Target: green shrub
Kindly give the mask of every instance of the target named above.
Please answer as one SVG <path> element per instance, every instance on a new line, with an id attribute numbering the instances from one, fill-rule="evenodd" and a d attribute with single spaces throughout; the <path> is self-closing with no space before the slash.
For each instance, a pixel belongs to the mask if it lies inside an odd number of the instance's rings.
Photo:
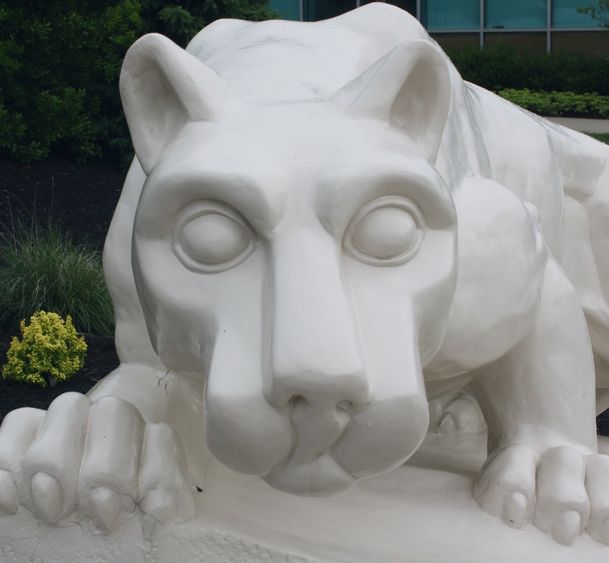
<path id="1" fill-rule="evenodd" d="M 182 46 L 186 46 L 189 40 L 205 26 L 219 18 L 232 18 L 256 21 L 271 19 L 278 16 L 268 6 L 268 0 L 179 0 L 168 3 L 167 0 L 141 0 L 142 15 L 146 32 L 156 32 L 164 34 Z"/>
<path id="2" fill-rule="evenodd" d="M 39 311 L 30 318 L 29 325 L 23 319 L 20 324 L 22 338 L 13 337 L 7 354 L 8 361 L 3 368 L 3 378 L 37 384 L 46 387 L 48 382 L 52 385 L 57 381 L 63 381 L 70 378 L 83 367 L 87 348 L 87 344 L 82 336 L 78 336 L 69 314 L 65 321 L 57 313 Z"/>
<path id="3" fill-rule="evenodd" d="M 520 52 L 505 44 L 497 44 L 481 50 L 476 46 L 470 46 L 457 49 L 447 49 L 447 52 L 464 79 L 496 92 L 505 88 L 515 89 L 528 89 L 536 91 L 562 91 L 580 93 L 597 93 L 605 96 L 609 95 L 609 55 L 599 56 L 560 52 L 549 55 Z"/>
<path id="4" fill-rule="evenodd" d="M 74 243 L 54 227 L 28 226 L 21 224 L 0 235 L 0 324 L 13 331 L 20 319 L 27 318 L 39 310 L 50 310 L 72 317 L 81 330 L 89 333 L 109 335 L 113 333 L 113 312 L 110 298 L 105 285 L 99 252 Z"/>
<path id="5" fill-rule="evenodd" d="M 0 0 L 0 151 L 0 156 L 26 161 L 43 159 L 53 152 L 60 152 L 84 160 L 108 155 L 129 161 L 131 145 L 118 94 L 118 77 L 125 52 L 138 37 L 149 32 L 161 32 L 183 45 L 205 25 L 220 17 L 230 17 L 259 20 L 274 17 L 265 0 L 176 0 L 169 3 L 164 0 Z"/>
<path id="6" fill-rule="evenodd" d="M 0 0 L 0 151 L 1 155 L 25 161 L 45 158 L 52 150 L 64 151 L 81 160 L 99 156 L 127 135 L 117 93 L 117 79 L 122 59 L 127 48 L 143 31 L 140 3 L 136 0 L 52 0 L 45 2 L 26 0 L 19 2 Z"/>
<path id="7" fill-rule="evenodd" d="M 541 115 L 550 116 L 609 118 L 609 97 L 595 94 L 580 94 L 572 92 L 542 92 L 525 89 L 520 90 L 512 89 L 503 89 L 497 93 L 508 100 L 533 112 Z"/>

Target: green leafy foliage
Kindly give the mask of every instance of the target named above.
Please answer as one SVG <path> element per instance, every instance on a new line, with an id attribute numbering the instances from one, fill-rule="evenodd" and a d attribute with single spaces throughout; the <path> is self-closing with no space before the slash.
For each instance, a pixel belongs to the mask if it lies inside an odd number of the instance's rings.
<path id="1" fill-rule="evenodd" d="M 595 4 L 589 4 L 591 5 L 577 7 L 577 11 L 580 13 L 586 14 L 599 21 L 603 27 L 609 27 L 609 0 L 596 0 Z"/>
<path id="2" fill-rule="evenodd" d="M 63 150 L 82 160 L 100 155 L 116 132 L 125 129 L 116 90 L 116 82 L 124 52 L 143 30 L 140 4 L 135 0 L 76 0 L 43 2 L 38 0 L 24 0 L 18 3 L 0 0 L 0 129 L 0 153 L 21 160 L 42 159 L 54 149 Z"/>
<path id="3" fill-rule="evenodd" d="M 537 114 L 548 116 L 585 117 L 596 118 L 609 118 L 609 97 L 596 94 L 580 94 L 572 92 L 548 92 L 532 91 L 528 89 L 503 89 L 497 93 L 508 100 Z"/>
<path id="4" fill-rule="evenodd" d="M 271 19 L 278 16 L 268 8 L 268 0 L 175 0 L 169 3 L 165 0 L 141 0 L 142 13 L 146 30 L 159 32 L 169 37 L 177 43 L 183 46 L 199 31 L 205 26 L 219 18 L 232 18 L 256 21 Z"/>
<path id="5" fill-rule="evenodd" d="M 505 43 L 480 50 L 477 46 L 467 47 L 447 51 L 453 62 L 465 80 L 472 82 L 493 91 L 497 91 L 509 88 L 551 92 L 556 91 L 582 93 L 596 93 L 605 96 L 609 96 L 609 54 L 599 57 L 571 53 L 535 54 L 516 51 Z"/>
<path id="6" fill-rule="evenodd" d="M 81 245 L 76 245 L 55 227 L 42 227 L 20 224 L 0 235 L 0 324 L 13 331 L 20 319 L 27 318 L 39 310 L 51 310 L 63 315 L 70 315 L 81 329 L 89 333 L 108 335 L 113 334 L 113 311 L 111 302 L 104 280 L 100 253 Z"/>
<path id="7" fill-rule="evenodd" d="M 606 144 L 609 144 L 609 133 L 586 133 L 590 136 L 596 139 L 597 140 L 602 142 Z"/>
<path id="8" fill-rule="evenodd" d="M 267 0 L 176 0 L 170 3 L 162 0 L 0 0 L 0 150 L 0 155 L 24 161 L 39 160 L 54 152 L 66 153 L 80 160 L 112 155 L 128 161 L 131 145 L 118 94 L 118 77 L 125 52 L 136 39 L 146 33 L 159 31 L 183 46 L 205 25 L 220 17 L 231 17 L 255 20 L 271 18 L 275 15 L 267 8 Z"/>
<path id="9" fill-rule="evenodd" d="M 20 323 L 21 338 L 13 337 L 7 354 L 8 361 L 3 368 L 2 374 L 4 379 L 12 379 L 40 385 L 44 387 L 49 383 L 70 379 L 75 373 L 83 367 L 87 349 L 87 344 L 82 336 L 78 336 L 70 316 L 64 321 L 60 315 L 52 312 L 40 311 L 31 316 L 30 321 L 27 325 L 23 319 Z"/>

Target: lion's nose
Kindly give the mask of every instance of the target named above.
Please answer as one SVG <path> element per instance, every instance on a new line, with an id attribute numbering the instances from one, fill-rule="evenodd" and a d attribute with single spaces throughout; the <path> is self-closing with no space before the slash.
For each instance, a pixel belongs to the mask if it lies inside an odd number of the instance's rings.
<path id="1" fill-rule="evenodd" d="M 315 408 L 323 405 L 332 412 L 339 403 L 363 404 L 369 400 L 369 385 L 364 374 L 355 321 L 345 286 L 341 277 L 335 247 L 327 238 L 327 233 L 321 233 L 313 237 L 309 232 L 305 243 L 296 233 L 291 237 L 284 237 L 281 243 L 274 248 L 274 302 L 272 322 L 271 378 L 268 400 L 276 405 L 285 405 L 293 398 L 302 398 Z"/>
<path id="2" fill-rule="evenodd" d="M 357 373 L 343 374 L 333 374 L 326 372 L 306 371 L 282 372 L 274 374 L 270 400 L 274 404 L 280 406 L 289 404 L 291 406 L 306 403 L 317 409 L 335 410 L 350 412 L 354 405 L 363 405 L 369 401 L 369 389 L 364 377 Z"/>
<path id="3" fill-rule="evenodd" d="M 345 401 L 332 408 L 326 405 L 311 405 L 302 396 L 293 396 L 289 403 L 290 407 L 290 418 L 297 437 L 296 446 L 292 454 L 292 461 L 298 463 L 309 463 L 330 449 L 340 437 L 351 419 L 351 403 Z"/>

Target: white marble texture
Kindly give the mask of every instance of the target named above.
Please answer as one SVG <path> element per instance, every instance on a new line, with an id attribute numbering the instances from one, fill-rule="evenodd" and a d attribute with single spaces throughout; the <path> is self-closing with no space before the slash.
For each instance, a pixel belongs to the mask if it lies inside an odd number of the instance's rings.
<path id="1" fill-rule="evenodd" d="M 107 238 L 103 262 L 116 313 L 116 339 L 121 365 L 87 395 L 62 394 L 46 412 L 27 409 L 8 414 L 0 430 L 0 511 L 15 514 L 6 549 L 16 550 L 15 532 L 28 518 L 21 507 L 58 529 L 39 528 L 62 550 L 68 545 L 59 530 L 70 520 L 103 532 L 125 529 L 141 518 L 159 521 L 160 553 L 182 534 L 195 534 L 176 549 L 197 549 L 196 529 L 206 542 L 206 518 L 251 514 L 248 534 L 309 555 L 339 559 L 384 549 L 388 560 L 401 554 L 455 553 L 460 541 L 463 561 L 503 556 L 482 538 L 492 537 L 506 547 L 518 533 L 500 525 L 499 518 L 531 539 L 526 554 L 551 544 L 548 554 L 564 553 L 530 525 L 563 544 L 606 557 L 609 540 L 609 456 L 597 452 L 595 413 L 609 403 L 609 148 L 590 138 L 544 120 L 462 80 L 448 59 L 414 18 L 390 5 L 371 4 L 332 20 L 315 23 L 218 21 L 204 29 L 185 50 L 160 35 L 145 35 L 130 48 L 122 68 L 120 90 L 136 153 Z M 489 458 L 474 473 L 463 476 L 401 467 L 419 449 L 430 424 L 455 430 L 472 417 L 460 388 L 476 396 L 488 427 Z M 218 462 L 247 477 L 221 477 L 210 479 Z M 355 489 L 335 498 L 291 498 L 268 487 L 306 497 L 325 497 L 358 485 Z M 454 395 L 455 401 L 434 402 L 431 418 L 427 400 Z M 301 543 L 280 540 L 306 530 Z M 292 529 L 287 513 L 302 514 Z M 331 523 L 343 532 L 328 535 Z"/>
<path id="2" fill-rule="evenodd" d="M 521 530 L 511 529 L 478 509 L 470 494 L 473 478 L 484 457 L 483 436 L 435 436 L 428 438 L 412 462 L 390 474 L 363 481 L 348 492 L 325 498 L 302 498 L 274 491 L 258 479 L 234 473 L 214 462 L 207 473 L 205 491 L 199 495 L 199 517 L 183 524 L 154 525 L 137 513 L 111 535 L 94 534 L 86 524 L 76 518 L 53 528 L 39 523 L 24 509 L 15 517 L 0 517 L 0 560 L 4 563 L 61 563 L 76 561 L 80 563 L 220 563 L 228 562 L 277 563 L 325 562 L 364 563 L 379 561 L 390 563 L 426 563 L 430 561 L 449 561 L 456 563 L 536 563 L 540 561 L 598 563 L 606 562 L 606 549 L 586 536 L 579 537 L 572 547 L 561 546 L 530 525 Z"/>

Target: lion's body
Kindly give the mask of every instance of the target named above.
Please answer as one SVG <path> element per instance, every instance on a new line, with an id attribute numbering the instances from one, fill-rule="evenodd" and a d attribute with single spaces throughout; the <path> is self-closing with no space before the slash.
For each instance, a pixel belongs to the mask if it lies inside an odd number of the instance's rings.
<path id="1" fill-rule="evenodd" d="M 491 179 L 509 189 L 523 202 L 535 209 L 545 242 L 576 288 L 587 316 L 597 359 L 598 385 L 609 387 L 609 371 L 604 367 L 609 361 L 609 259 L 609 148 L 587 136 L 552 123 L 526 111 L 481 88 L 465 82 L 448 60 L 452 93 L 450 111 L 435 167 L 455 191 L 466 177 L 477 176 Z M 219 20 L 198 34 L 186 49 L 223 77 L 241 98 L 255 105 L 291 104 L 309 100 L 325 99 L 345 84 L 355 79 L 367 68 L 402 42 L 420 40 L 433 42 L 419 23 L 406 13 L 388 6 L 376 5 L 335 19 L 313 24 L 274 22 L 253 23 L 235 20 Z M 124 362 L 156 362 L 156 356 L 151 350 L 128 265 L 131 259 L 127 244 L 120 248 L 116 240 L 128 240 L 134 213 L 145 177 L 136 170 L 128 181 L 109 239 L 107 262 L 121 262 L 121 267 L 108 266 L 108 271 L 119 272 L 121 279 L 108 279 L 115 301 L 127 303 L 128 316 L 119 314 L 117 346 Z M 450 373 L 442 376 L 457 375 L 465 369 L 458 361 Z M 483 352 L 478 364 L 488 363 L 489 358 Z M 271 74 L 281 79 L 265 80 Z M 477 340 L 484 336 L 474 330 Z M 484 332 L 493 334 L 486 325 Z M 129 329 L 122 330 L 123 321 Z M 139 344 L 130 344 L 136 338 Z"/>
<path id="2" fill-rule="evenodd" d="M 488 458 L 474 484 L 474 496 L 485 510 L 518 527 L 530 521 L 561 543 L 571 543 L 584 528 L 597 540 L 609 544 L 609 457 L 598 453 L 595 429 L 595 384 L 609 387 L 609 148 L 585 136 L 552 124 L 462 80 L 454 67 L 415 19 L 391 5 L 370 4 L 336 19 L 316 23 L 219 21 L 205 29 L 184 50 L 158 34 L 142 37 L 127 53 L 121 74 L 121 95 L 136 154 L 106 240 L 103 265 L 115 308 L 117 349 L 122 364 L 86 396 L 64 393 L 46 412 L 24 409 L 7 416 L 0 430 L 0 509 L 13 513 L 21 503 L 50 523 L 66 518 L 76 506 L 106 531 L 117 525 L 120 512 L 137 506 L 163 520 L 194 515 L 193 490 L 201 490 L 209 454 L 237 472 L 259 476 L 276 489 L 303 495 L 330 494 L 400 466 L 418 449 L 430 425 L 428 399 L 437 389 L 471 385 L 488 424 Z"/>
<path id="3" fill-rule="evenodd" d="M 464 81 L 415 19 L 390 5 L 371 4 L 333 20 L 315 23 L 219 21 L 200 32 L 185 51 L 160 36 L 145 36 L 127 53 L 121 77 L 121 94 L 137 157 L 130 170 L 105 244 L 104 265 L 116 312 L 116 344 L 122 364 L 88 395 L 92 402 L 115 396 L 141 413 L 147 423 L 167 423 L 185 446 L 190 486 L 201 485 L 208 453 L 236 471 L 258 475 L 279 490 L 308 495 L 329 494 L 399 466 L 418 448 L 429 426 L 428 396 L 439 390 L 470 384 L 478 399 L 489 428 L 489 457 L 473 488 L 481 507 L 516 527 L 530 521 L 560 542 L 569 543 L 586 527 L 597 540 L 608 543 L 609 499 L 606 486 L 609 458 L 598 454 L 594 422 L 595 354 L 598 386 L 609 386 L 606 367 L 609 362 L 609 148 L 585 136 L 552 124 Z"/>

